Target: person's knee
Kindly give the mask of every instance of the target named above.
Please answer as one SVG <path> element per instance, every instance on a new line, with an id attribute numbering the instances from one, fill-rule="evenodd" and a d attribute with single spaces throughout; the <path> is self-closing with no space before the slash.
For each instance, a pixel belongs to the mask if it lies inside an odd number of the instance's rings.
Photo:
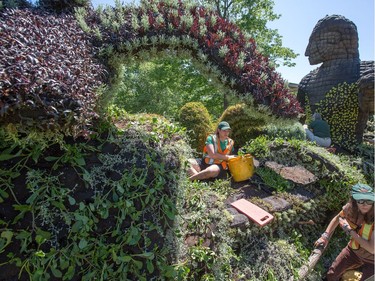
<path id="1" fill-rule="evenodd" d="M 198 162 L 196 159 L 188 159 L 189 167 L 191 169 L 197 172 L 199 172 L 201 170 Z"/>
<path id="2" fill-rule="evenodd" d="M 309 129 L 305 129 L 306 138 L 311 141 L 314 141 L 315 136 L 314 135 Z"/>
<path id="3" fill-rule="evenodd" d="M 213 165 L 207 168 L 207 170 L 208 174 L 210 178 L 215 178 L 219 175 L 220 171 L 220 169 L 217 165 Z"/>

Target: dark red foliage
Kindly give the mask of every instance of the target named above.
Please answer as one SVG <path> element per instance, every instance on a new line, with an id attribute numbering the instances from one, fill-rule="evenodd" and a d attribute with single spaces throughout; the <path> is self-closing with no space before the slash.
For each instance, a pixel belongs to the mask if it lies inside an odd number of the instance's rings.
<path id="1" fill-rule="evenodd" d="M 97 96 L 93 91 L 106 80 L 105 70 L 95 57 L 97 51 L 92 45 L 89 38 L 80 28 L 72 15 L 59 15 L 27 9 L 19 10 L 6 9 L 1 11 L 0 18 L 0 123 L 24 123 L 28 126 L 37 126 L 43 128 L 75 128 L 75 133 L 80 134 L 85 131 L 96 116 L 95 109 L 97 102 Z"/>

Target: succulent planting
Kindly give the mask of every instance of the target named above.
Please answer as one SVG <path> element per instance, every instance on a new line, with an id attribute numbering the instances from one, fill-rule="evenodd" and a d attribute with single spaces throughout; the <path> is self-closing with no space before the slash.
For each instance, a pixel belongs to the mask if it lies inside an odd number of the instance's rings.
<path id="1" fill-rule="evenodd" d="M 324 98 L 318 105 L 318 112 L 321 112 L 322 116 L 330 125 L 332 142 L 351 151 L 356 145 L 356 139 L 355 132 L 358 115 L 358 88 L 356 84 L 351 84 L 343 83 L 331 89 Z"/>

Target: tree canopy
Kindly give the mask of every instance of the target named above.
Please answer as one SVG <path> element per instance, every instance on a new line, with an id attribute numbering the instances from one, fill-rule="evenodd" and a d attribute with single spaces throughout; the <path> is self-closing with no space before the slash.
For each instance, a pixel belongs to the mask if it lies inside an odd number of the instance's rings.
<path id="1" fill-rule="evenodd" d="M 261 53 L 267 57 L 278 66 L 280 64 L 291 67 L 295 65 L 291 60 L 297 57 L 293 50 L 282 45 L 282 37 L 276 29 L 267 28 L 267 23 L 278 19 L 282 16 L 279 14 L 275 14 L 273 10 L 274 4 L 274 0 L 197 0 L 206 5 L 213 4 L 220 16 L 235 23 L 241 30 L 249 33 L 254 38 Z"/>

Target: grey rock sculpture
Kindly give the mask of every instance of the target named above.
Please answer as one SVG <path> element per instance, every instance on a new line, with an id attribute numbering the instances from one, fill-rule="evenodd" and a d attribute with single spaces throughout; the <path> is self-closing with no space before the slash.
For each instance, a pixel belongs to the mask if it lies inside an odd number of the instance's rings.
<path id="1" fill-rule="evenodd" d="M 356 139 L 361 143 L 364 131 L 370 114 L 374 114 L 374 61 L 361 61 L 359 57 L 359 53 L 358 49 L 359 43 L 357 28 L 353 22 L 342 16 L 338 15 L 331 15 L 319 20 L 312 32 L 304 55 L 308 57 L 310 65 L 323 64 L 308 74 L 301 80 L 299 84 L 297 97 L 302 106 L 306 109 L 306 96 L 308 97 L 309 105 L 313 113 L 316 109 L 316 104 L 323 99 L 327 93 L 334 87 L 342 83 L 358 83 L 359 87 L 358 102 L 359 100 L 359 113 L 356 130 Z"/>

